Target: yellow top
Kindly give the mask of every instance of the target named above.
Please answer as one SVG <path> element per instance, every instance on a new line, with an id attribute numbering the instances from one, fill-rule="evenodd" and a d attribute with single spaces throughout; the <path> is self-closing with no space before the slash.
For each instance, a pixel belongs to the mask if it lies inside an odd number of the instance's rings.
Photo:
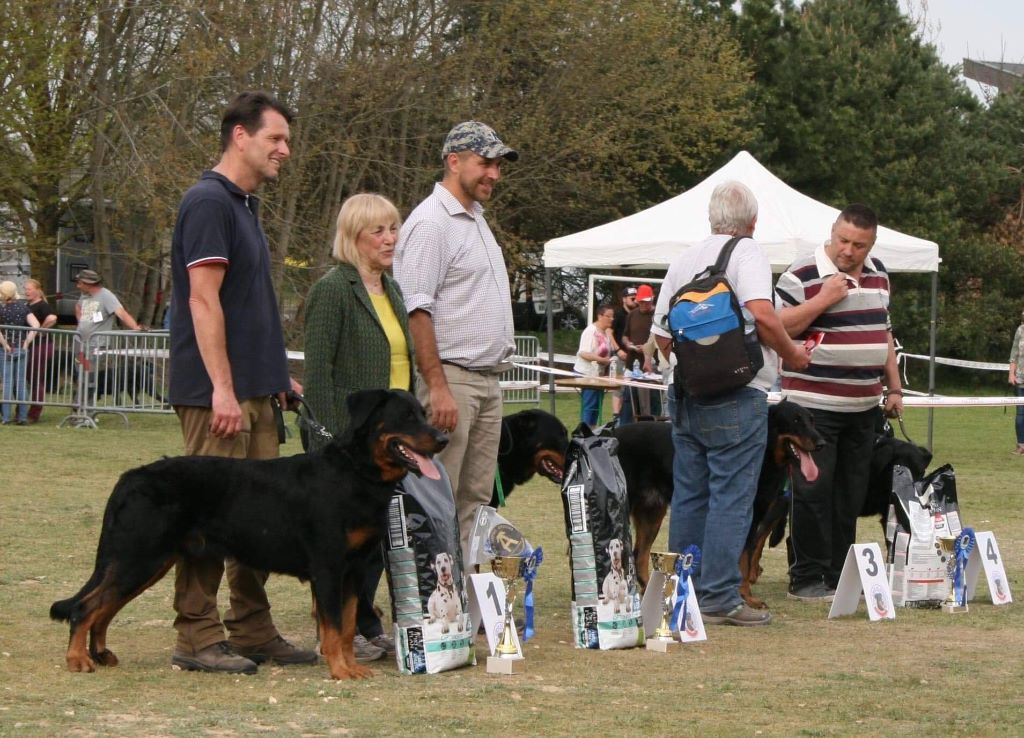
<path id="1" fill-rule="evenodd" d="M 411 387 L 411 369 L 409 359 L 409 349 L 399 322 L 387 295 L 380 295 L 370 294 L 371 301 L 377 315 L 384 329 L 390 347 L 391 367 L 389 389 L 399 389 L 408 391 Z"/>

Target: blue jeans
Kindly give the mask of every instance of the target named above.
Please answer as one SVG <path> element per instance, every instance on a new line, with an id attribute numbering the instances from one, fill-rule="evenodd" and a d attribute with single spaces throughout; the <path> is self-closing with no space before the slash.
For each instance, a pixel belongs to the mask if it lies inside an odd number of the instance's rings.
<path id="1" fill-rule="evenodd" d="M 600 419 L 600 414 L 604 390 L 600 389 L 581 389 L 581 421 L 586 423 L 592 428 L 597 426 Z"/>
<path id="2" fill-rule="evenodd" d="M 24 349 L 18 348 L 10 352 L 0 351 L 2 364 L 2 381 L 3 385 L 2 398 L 2 419 L 5 424 L 11 421 L 11 399 L 22 403 L 16 406 L 17 421 L 27 421 L 28 405 L 24 403 L 27 399 L 26 376 L 26 353 Z"/>
<path id="3" fill-rule="evenodd" d="M 689 397 L 675 398 L 674 387 L 668 390 L 674 450 L 673 474 L 674 483 L 669 534 L 669 550 L 679 553 L 693 543 L 701 549 L 701 563 L 693 578 L 701 611 L 712 613 L 726 612 L 741 604 L 739 560 L 751 521 L 752 506 L 766 445 L 768 408 L 766 394 L 754 388 L 744 387 L 712 403 L 700 403 Z"/>
<path id="4" fill-rule="evenodd" d="M 1016 439 L 1018 444 L 1024 444 L 1024 405 L 1017 405 L 1016 408 L 1015 427 L 1016 433 Z M 1018 397 L 1024 396 L 1024 385 L 1016 385 L 1015 390 Z"/>

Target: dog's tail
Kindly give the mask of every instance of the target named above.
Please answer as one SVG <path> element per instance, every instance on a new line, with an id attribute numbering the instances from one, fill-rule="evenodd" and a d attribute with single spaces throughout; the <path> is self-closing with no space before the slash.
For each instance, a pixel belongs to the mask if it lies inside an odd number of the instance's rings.
<path id="1" fill-rule="evenodd" d="M 78 601 L 77 596 L 71 598 L 54 602 L 51 606 L 49 613 L 52 620 L 64 622 L 69 622 L 75 605 Z"/>
<path id="2" fill-rule="evenodd" d="M 90 578 L 76 594 L 70 598 L 56 601 L 51 605 L 49 613 L 51 619 L 63 622 L 70 622 L 79 608 L 82 601 L 88 593 L 95 589 L 102 579 L 102 573 L 99 567 L 97 567 Z"/>

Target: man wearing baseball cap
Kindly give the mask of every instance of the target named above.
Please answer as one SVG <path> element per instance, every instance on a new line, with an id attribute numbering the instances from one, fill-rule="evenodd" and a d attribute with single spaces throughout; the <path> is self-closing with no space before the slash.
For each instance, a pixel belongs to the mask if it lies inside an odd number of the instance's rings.
<path id="1" fill-rule="evenodd" d="M 635 286 L 626 286 L 622 292 L 622 306 L 616 310 L 613 319 L 612 330 L 615 354 L 619 361 L 621 367 L 626 368 L 627 353 L 623 345 L 623 333 L 627 316 L 636 308 L 636 298 L 637 290 Z M 623 397 L 623 391 L 620 389 L 613 392 L 613 415 L 617 420 L 621 417 Z"/>
<path id="2" fill-rule="evenodd" d="M 114 330 L 116 318 L 130 330 L 138 331 L 142 328 L 135 319 L 123 306 L 119 299 L 108 289 L 104 287 L 102 278 L 95 270 L 85 269 L 75 275 L 76 285 L 80 292 L 80 297 L 75 306 L 78 334 L 81 339 L 79 358 L 86 370 L 90 372 L 90 384 L 92 380 L 92 361 L 94 349 L 106 347 L 107 339 L 101 336 L 92 337 L 94 333 Z"/>
<path id="3" fill-rule="evenodd" d="M 393 269 L 404 295 L 417 365 L 416 389 L 435 426 L 449 434 L 451 442 L 439 456 L 449 474 L 457 507 L 464 559 L 477 507 L 490 501 L 495 473 L 502 415 L 502 400 L 498 377 L 509 366 L 514 347 L 510 289 L 503 255 L 485 219 L 483 206 L 491 197 L 505 161 L 517 161 L 519 153 L 507 146 L 489 126 L 475 120 L 456 124 L 447 135 L 440 151 L 445 173 L 430 195 L 411 213 L 401 229 Z"/>
<path id="4" fill-rule="evenodd" d="M 626 368 L 631 369 L 637 361 L 642 368 L 645 363 L 643 348 L 650 336 L 654 310 L 654 291 L 650 285 L 642 284 L 637 288 L 636 299 L 636 307 L 627 317 L 623 333 L 622 347 L 627 350 Z M 652 398 L 649 390 L 633 388 L 630 392 L 623 392 L 623 403 L 619 418 L 619 424 L 632 423 L 637 415 L 656 415 L 660 413 L 660 399 Z"/>

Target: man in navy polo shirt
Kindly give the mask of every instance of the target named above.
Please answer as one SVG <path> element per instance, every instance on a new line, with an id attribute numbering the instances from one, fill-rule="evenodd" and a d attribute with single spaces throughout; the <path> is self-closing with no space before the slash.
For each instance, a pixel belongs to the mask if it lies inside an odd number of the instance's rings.
<path id="1" fill-rule="evenodd" d="M 275 179 L 288 155 L 290 111 L 272 96 L 262 92 L 242 92 L 229 104 L 221 123 L 222 156 L 218 164 L 185 193 L 180 206 L 172 243 L 173 310 L 170 328 L 170 400 L 180 420 L 187 454 L 259 459 L 278 456 L 278 439 L 271 399 L 276 394 L 283 407 L 287 389 L 302 390 L 289 376 L 277 300 L 272 283 L 268 242 L 258 220 L 258 199 L 252 194 L 263 181 Z M 171 663 L 187 670 L 254 674 L 258 663 L 270 660 L 280 664 L 317 663 L 317 652 L 297 648 L 281 637 L 272 621 L 264 585 L 268 575 L 233 562 L 182 560 L 177 566 L 174 603 L 178 636 Z M 230 591 L 230 608 L 220 622 L 216 593 L 225 570 Z"/>

